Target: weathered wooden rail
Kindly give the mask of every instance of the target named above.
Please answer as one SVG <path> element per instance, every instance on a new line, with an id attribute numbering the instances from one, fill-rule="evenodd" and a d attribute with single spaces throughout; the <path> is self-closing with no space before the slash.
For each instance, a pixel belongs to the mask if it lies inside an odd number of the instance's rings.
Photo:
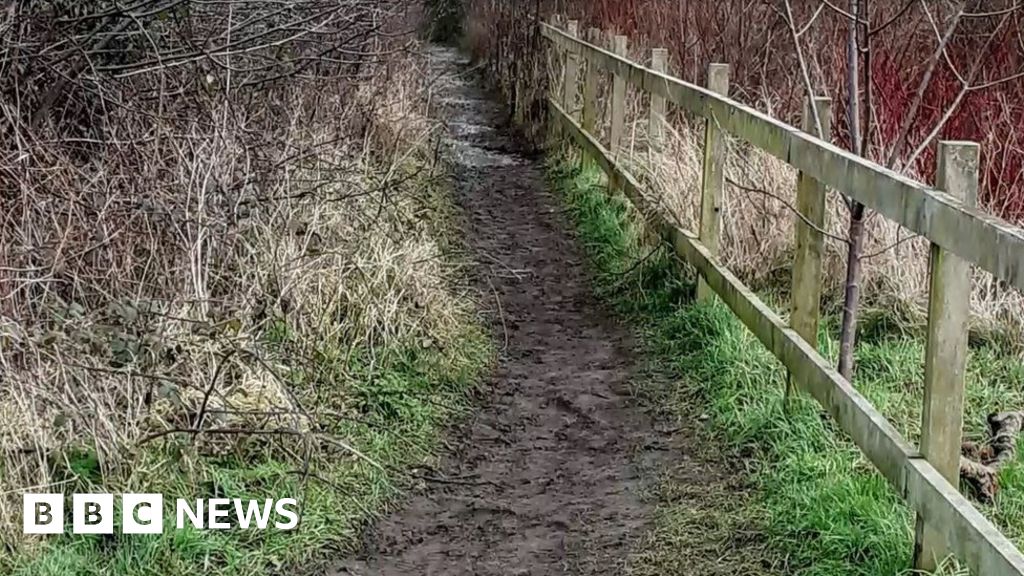
<path id="1" fill-rule="evenodd" d="M 578 38 L 578 25 L 572 20 L 563 29 L 554 23 L 540 23 L 543 35 L 565 59 L 562 94 L 549 97 L 549 109 L 558 134 L 569 136 L 607 175 L 612 189 L 622 190 L 652 226 L 699 275 L 698 299 L 718 296 L 789 371 L 794 382 L 828 410 L 837 423 L 917 514 L 915 568 L 930 569 L 952 552 L 977 575 L 1024 575 L 1024 555 L 958 491 L 964 376 L 966 360 L 971 263 L 1018 289 L 1024 289 L 1024 230 L 976 209 L 978 145 L 964 142 L 940 142 L 936 188 L 917 182 L 728 98 L 728 65 L 710 64 L 707 89 L 666 75 L 665 51 L 654 49 L 649 69 L 626 58 L 626 37 L 614 37 L 612 52 L 599 46 L 601 32 L 591 28 L 586 42 Z M 932 241 L 928 336 L 925 364 L 925 391 L 921 448 L 914 448 L 816 349 L 824 237 L 826 187 L 831 187 Z M 724 181 L 724 133 L 741 139 L 798 168 L 796 246 L 789 325 L 718 261 L 719 210 Z M 655 150 L 661 146 L 666 101 L 706 120 L 699 234 L 687 231 L 645 194 L 643 186 L 617 159 L 623 133 L 626 83 L 650 94 L 650 142 Z M 606 148 L 595 135 L 598 73 L 612 74 L 610 148 Z M 808 104 L 803 125 L 829 137 L 829 100 L 820 98 Z M 581 61 L 585 66 L 581 122 L 574 115 Z"/>

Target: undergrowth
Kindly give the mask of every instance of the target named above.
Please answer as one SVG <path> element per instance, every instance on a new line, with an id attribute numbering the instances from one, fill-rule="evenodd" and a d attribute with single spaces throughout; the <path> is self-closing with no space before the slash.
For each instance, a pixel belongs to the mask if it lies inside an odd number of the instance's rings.
<path id="1" fill-rule="evenodd" d="M 772 570 L 804 575 L 899 574 L 908 571 L 913 544 L 913 514 L 814 400 L 806 396 L 796 397 L 783 409 L 784 368 L 722 303 L 702 304 L 693 302 L 693 274 L 646 238 L 635 212 L 621 194 L 608 194 L 603 177 L 593 166 L 580 168 L 574 159 L 558 155 L 550 162 L 550 178 L 565 198 L 592 263 L 600 294 L 609 299 L 640 333 L 645 352 L 677 382 L 670 392 L 672 408 L 680 419 L 703 413 L 708 415 L 707 439 L 724 441 L 727 456 L 740 462 L 757 490 L 746 514 L 762 533 L 772 554 L 782 557 Z M 918 441 L 922 391 L 924 342 L 917 336 L 877 328 L 857 348 L 857 388 L 913 442 Z M 1024 395 L 1019 385 L 1024 372 L 1019 361 L 993 347 L 976 347 L 970 354 L 965 436 L 982 437 L 987 412 L 1024 407 Z M 993 507 L 978 507 L 1019 545 L 1024 543 L 1024 469 L 1016 462 L 1000 472 L 1001 491 Z M 837 318 L 825 317 L 819 337 L 820 348 L 830 357 L 836 349 Z M 668 564 L 637 569 L 643 573 L 674 573 Z M 761 295 L 780 310 L 779 299 L 770 293 Z M 951 558 L 946 564 L 947 573 L 958 570 Z"/>
<path id="2" fill-rule="evenodd" d="M 354 393 L 350 402 L 362 417 L 337 420 L 328 432 L 344 439 L 365 458 L 340 453 L 331 464 L 321 464 L 307 476 L 292 463 L 271 456 L 263 461 L 226 456 L 205 466 L 201 492 L 197 493 L 173 446 L 150 456 L 151 473 L 162 469 L 163 479 L 151 482 L 150 489 L 165 495 L 165 531 L 161 535 L 64 536 L 37 557 L 20 556 L 10 568 L 12 574 L 28 576 L 108 575 L 123 576 L 205 574 L 230 576 L 288 572 L 299 567 L 312 572 L 331 552 L 349 552 L 358 544 L 362 526 L 386 505 L 398 485 L 411 479 L 402 471 L 413 465 L 431 465 L 440 431 L 464 406 L 465 393 L 490 355 L 483 331 L 467 326 L 460 349 L 445 352 L 413 349 L 394 352 L 387 363 L 373 367 L 357 358 L 332 360 L 323 367 L 336 376 L 321 384 Z M 252 499 L 296 497 L 302 506 L 300 527 L 292 531 L 178 530 L 166 526 L 175 519 L 169 502 L 178 497 L 193 499 L 214 497 Z M 178 466 L 167 461 L 178 457 Z"/>
<path id="3" fill-rule="evenodd" d="M 0 227 L 0 563 L 0 574 L 35 576 L 250 575 L 317 571 L 317 560 L 358 543 L 357 532 L 401 484 L 421 480 L 409 467 L 430 467 L 439 430 L 463 408 L 462 397 L 490 354 L 472 296 L 468 297 L 442 145 L 443 123 L 431 113 L 437 85 L 425 45 L 413 35 L 427 26 L 422 3 L 412 0 L 305 0 L 298 2 L 133 2 L 60 0 L 11 4 L 0 16 L 0 113 L 3 223 Z M 56 493 L 64 498 L 65 533 L 71 533 L 72 493 L 163 494 L 164 534 L 92 536 L 24 534 L 22 493 Z M 302 519 L 293 531 L 240 527 L 229 512 L 226 530 L 177 530 L 173 503 L 178 498 L 296 499 Z"/>
<path id="4" fill-rule="evenodd" d="M 46 541 L 43 546 L 0 556 L 0 573 L 15 576 L 162 576 L 204 574 L 224 576 L 246 576 L 271 573 L 316 572 L 331 557 L 355 551 L 365 524 L 385 509 L 399 487 L 422 479 L 409 470 L 434 468 L 438 440 L 446 426 L 467 408 L 467 393 L 491 360 L 490 338 L 472 313 L 456 313 L 452 333 L 439 340 L 398 339 L 375 346 L 368 342 L 349 349 L 327 339 L 312 352 L 308 363 L 280 374 L 297 404 L 309 408 L 315 427 L 295 442 L 256 434 L 219 448 L 186 436 L 170 435 L 139 447 L 134 472 L 125 485 L 164 495 L 164 532 L 158 535 L 120 535 L 120 499 L 116 499 L 114 535 L 64 535 Z M 296 498 L 301 510 L 299 526 L 293 530 L 206 530 L 176 529 L 174 503 L 177 498 L 281 499 Z M 456 252 L 460 247 L 454 233 L 453 208 L 443 189 L 434 182 L 421 181 L 420 188 L 433 191 L 420 214 L 435 240 Z M 107 487 L 95 452 L 85 449 L 65 453 L 62 476 L 71 482 L 64 491 L 92 492 Z M 284 356 L 297 353 L 295 329 L 282 317 L 264 329 L 261 344 Z M 307 443 L 326 445 L 304 462 Z"/>

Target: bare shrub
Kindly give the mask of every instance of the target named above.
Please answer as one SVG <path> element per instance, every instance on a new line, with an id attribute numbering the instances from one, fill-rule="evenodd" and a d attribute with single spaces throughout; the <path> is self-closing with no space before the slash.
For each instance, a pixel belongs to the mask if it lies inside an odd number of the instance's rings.
<path id="1" fill-rule="evenodd" d="M 348 444 L 326 432 L 322 418 L 346 416 L 345 376 L 324 371 L 357 352 L 379 363 L 402 347 L 446 349 L 455 345 L 471 310 L 454 295 L 453 272 L 440 243 L 437 171 L 433 147 L 438 127 L 425 115 L 431 82 L 408 34 L 419 17 L 415 5 L 394 1 L 336 0 L 192 2 L 145 0 L 133 3 L 53 1 L 11 4 L 0 18 L 0 190 L 4 219 L 0 234 L 0 365 L 3 371 L 0 404 L 0 543 L 14 550 L 29 544 L 19 532 L 21 490 L 57 491 L 101 483 L 109 491 L 152 489 L 161 482 L 160 461 L 149 448 L 180 438 L 194 482 L 201 479 L 203 455 L 258 450 L 310 465 Z M 83 454 L 96 462 L 94 479 L 73 469 Z"/>

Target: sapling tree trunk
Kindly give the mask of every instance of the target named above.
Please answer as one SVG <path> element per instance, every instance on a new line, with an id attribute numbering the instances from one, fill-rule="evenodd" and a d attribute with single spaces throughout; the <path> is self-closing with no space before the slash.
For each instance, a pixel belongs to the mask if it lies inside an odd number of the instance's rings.
<path id="1" fill-rule="evenodd" d="M 861 258 L 863 243 L 865 209 L 864 205 L 852 199 L 847 199 L 850 215 L 848 234 L 848 248 L 843 311 L 840 335 L 840 353 L 838 370 L 843 377 L 849 380 L 852 375 L 860 292 Z M 867 15 L 862 4 L 868 0 L 849 0 L 849 24 L 847 42 L 847 110 L 851 152 L 862 155 L 863 151 L 860 129 L 859 48 L 857 19 Z"/>

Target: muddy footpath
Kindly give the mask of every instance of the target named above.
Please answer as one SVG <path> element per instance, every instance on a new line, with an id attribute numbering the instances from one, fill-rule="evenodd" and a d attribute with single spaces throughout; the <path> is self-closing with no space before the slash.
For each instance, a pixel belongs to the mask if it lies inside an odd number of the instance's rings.
<path id="1" fill-rule="evenodd" d="M 395 510 L 367 529 L 364 551 L 332 569 L 335 575 L 377 576 L 620 575 L 634 545 L 651 527 L 656 515 L 643 470 L 681 460 L 678 446 L 634 396 L 629 386 L 637 370 L 630 333 L 594 296 L 585 263 L 564 209 L 545 181 L 542 159 L 519 146 L 500 103 L 481 89 L 466 61 L 453 49 L 431 48 L 432 71 L 442 76 L 440 107 L 448 125 L 456 168 L 456 197 L 464 213 L 465 238 L 478 263 L 477 289 L 491 299 L 494 336 L 501 358 L 477 402 L 477 409 L 450 435 L 440 468 L 443 480 L 417 486 L 398 502 Z"/>

